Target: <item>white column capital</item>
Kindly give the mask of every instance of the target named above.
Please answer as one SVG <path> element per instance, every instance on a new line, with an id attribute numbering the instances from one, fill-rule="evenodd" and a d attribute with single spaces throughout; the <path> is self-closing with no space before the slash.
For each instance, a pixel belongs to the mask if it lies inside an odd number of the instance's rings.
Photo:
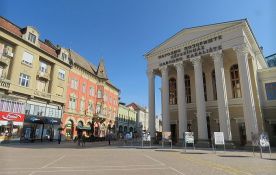
<path id="1" fill-rule="evenodd" d="M 146 72 L 148 77 L 154 77 L 154 75 L 155 75 L 153 70 L 147 70 Z"/>
<path id="2" fill-rule="evenodd" d="M 176 68 L 176 70 L 179 70 L 183 69 L 184 64 L 181 62 L 177 63 L 174 64 L 174 65 Z"/>
<path id="3" fill-rule="evenodd" d="M 201 58 L 199 55 L 198 57 L 194 57 L 189 60 L 193 63 L 194 67 L 201 65 Z"/>
<path id="4" fill-rule="evenodd" d="M 159 68 L 159 70 L 160 70 L 162 75 L 163 75 L 167 72 L 168 68 L 168 66 L 166 65 Z"/>
<path id="5" fill-rule="evenodd" d="M 246 56 L 248 56 L 246 55 L 250 52 L 249 51 L 247 44 L 243 44 L 238 46 L 233 47 L 233 49 L 236 53 L 238 58 L 240 58 Z"/>
<path id="6" fill-rule="evenodd" d="M 210 54 L 210 55 L 215 62 L 223 58 L 223 55 L 222 50 L 221 50 L 214 52 Z"/>

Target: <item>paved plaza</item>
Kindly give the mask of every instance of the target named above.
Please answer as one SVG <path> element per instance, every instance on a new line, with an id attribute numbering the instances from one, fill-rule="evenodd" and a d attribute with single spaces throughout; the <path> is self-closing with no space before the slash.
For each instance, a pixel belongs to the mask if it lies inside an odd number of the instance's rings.
<path id="1" fill-rule="evenodd" d="M 252 152 L 242 151 L 219 151 L 215 153 L 211 150 L 188 150 L 185 154 L 182 149 L 142 149 L 116 145 L 108 146 L 106 142 L 94 143 L 86 143 L 86 147 L 82 148 L 73 143 L 63 143 L 59 145 L 55 142 L 53 143 L 41 143 L 7 144 L 0 146 L 0 162 L 1 160 L 0 174 L 11 175 L 59 175 L 72 174 L 85 175 L 89 174 L 94 175 L 99 175 L 110 174 L 114 175 L 129 174 L 136 175 L 140 174 L 147 175 L 199 175 L 197 174 L 211 175 L 215 174 L 222 175 L 258 175 L 276 175 L 276 153 L 272 153 L 271 159 L 268 154 L 264 154 L 264 159 L 261 160 L 258 153 L 254 158 Z"/>

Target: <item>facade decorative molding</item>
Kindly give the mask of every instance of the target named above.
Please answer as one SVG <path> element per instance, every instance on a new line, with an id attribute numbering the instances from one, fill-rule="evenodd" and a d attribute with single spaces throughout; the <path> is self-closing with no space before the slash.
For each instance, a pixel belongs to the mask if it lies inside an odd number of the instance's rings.
<path id="1" fill-rule="evenodd" d="M 249 52 L 248 47 L 248 45 L 247 44 L 243 44 L 238 46 L 233 47 L 233 50 L 236 52 L 238 60 L 240 58 L 244 58 L 245 55 L 246 57 Z"/>
<path id="2" fill-rule="evenodd" d="M 192 63 L 194 67 L 196 67 L 200 65 L 201 65 L 201 58 L 199 55 L 198 57 L 194 57 L 189 60 L 192 62 Z"/>
<path id="3" fill-rule="evenodd" d="M 215 62 L 217 62 L 221 59 L 223 59 L 223 54 L 222 50 L 220 50 L 215 52 L 214 52 L 210 54 L 210 55 L 214 61 Z"/>

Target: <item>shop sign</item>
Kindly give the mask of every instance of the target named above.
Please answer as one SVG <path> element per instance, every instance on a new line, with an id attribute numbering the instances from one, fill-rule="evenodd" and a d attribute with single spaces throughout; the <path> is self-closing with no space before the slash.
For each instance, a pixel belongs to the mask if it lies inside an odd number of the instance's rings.
<path id="1" fill-rule="evenodd" d="M 25 115 L 23 114 L 8 112 L 0 112 L 0 120 L 9 121 L 19 122 L 23 122 L 24 120 Z"/>
<path id="2" fill-rule="evenodd" d="M 214 132 L 215 144 L 216 145 L 224 145 L 225 144 L 224 139 L 224 133 L 222 132 Z"/>

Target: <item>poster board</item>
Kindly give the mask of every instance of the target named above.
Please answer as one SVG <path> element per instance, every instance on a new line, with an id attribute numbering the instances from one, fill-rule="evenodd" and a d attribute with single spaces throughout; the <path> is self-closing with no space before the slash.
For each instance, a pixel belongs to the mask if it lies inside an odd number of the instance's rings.
<path id="1" fill-rule="evenodd" d="M 268 147 L 270 155 L 270 159 L 271 157 L 271 151 L 269 139 L 268 134 L 265 132 L 260 133 L 262 134 L 254 134 L 252 131 L 251 134 L 252 142 L 253 154 L 255 158 L 255 152 L 254 148 L 257 147 L 261 148 L 260 149 L 260 157 L 263 158 L 263 149 L 267 147 Z"/>
<path id="2" fill-rule="evenodd" d="M 184 132 L 183 136 L 184 134 L 184 137 L 185 141 L 184 139 L 185 147 L 185 151 L 186 153 L 187 145 L 188 144 L 193 144 L 193 147 L 195 151 L 194 138 L 194 133 L 192 132 Z"/>
<path id="3" fill-rule="evenodd" d="M 145 133 L 145 131 L 142 135 L 142 140 L 145 141 L 151 141 L 151 138 L 150 133 Z"/>
<path id="4" fill-rule="evenodd" d="M 186 143 L 190 143 L 194 144 L 194 133 L 192 132 L 185 132 L 185 134 L 184 132 L 185 136 L 184 139 L 185 137 L 185 141 Z"/>
<path id="5" fill-rule="evenodd" d="M 164 147 L 164 143 L 167 142 L 169 142 L 171 146 L 172 149 L 172 147 L 171 132 L 162 132 L 162 149 Z"/>
<path id="6" fill-rule="evenodd" d="M 142 149 L 144 146 L 144 142 L 149 142 L 149 146 L 151 147 L 151 139 L 150 132 L 145 133 L 147 132 L 143 132 L 142 135 L 142 143 L 141 141 L 142 145 Z"/>
<path id="7" fill-rule="evenodd" d="M 225 144 L 224 137 L 224 133 L 222 132 L 214 132 L 215 145 L 224 145 Z"/>
<path id="8" fill-rule="evenodd" d="M 270 146 L 268 134 L 264 132 L 263 131 L 260 135 L 259 140 L 260 146 L 263 147 L 269 147 Z"/>

